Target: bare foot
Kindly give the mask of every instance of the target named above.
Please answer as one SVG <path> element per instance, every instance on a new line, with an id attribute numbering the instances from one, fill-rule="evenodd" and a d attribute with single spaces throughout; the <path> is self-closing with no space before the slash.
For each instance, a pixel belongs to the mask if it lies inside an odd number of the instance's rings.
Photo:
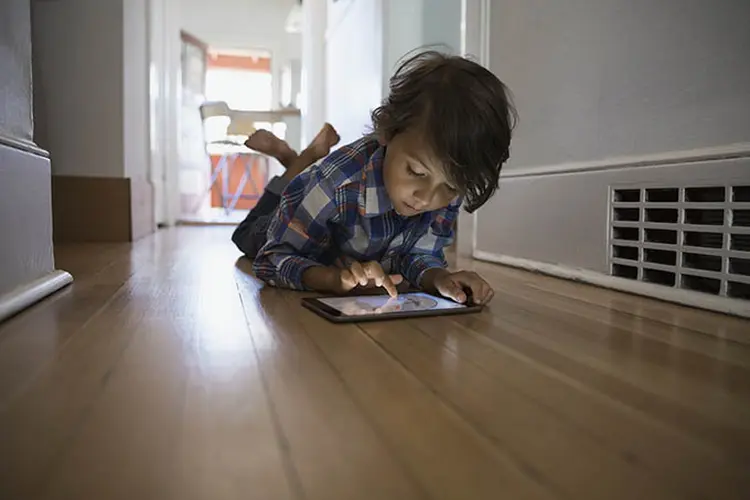
<path id="1" fill-rule="evenodd" d="M 332 125 L 326 122 L 307 148 L 299 154 L 297 158 L 293 160 L 284 175 L 288 180 L 293 178 L 315 162 L 328 155 L 332 147 L 340 141 L 340 137 Z"/>
<path id="2" fill-rule="evenodd" d="M 286 168 L 290 166 L 298 156 L 296 152 L 289 146 L 287 142 L 280 139 L 271 132 L 266 130 L 261 129 L 252 134 L 245 142 L 245 146 L 252 149 L 275 158 Z"/>
<path id="3" fill-rule="evenodd" d="M 339 135 L 330 123 L 325 123 L 324 125 L 310 144 L 307 149 L 312 149 L 315 156 L 318 156 L 312 161 L 315 161 L 329 154 L 331 148 L 337 144 L 340 140 L 340 136 Z"/>

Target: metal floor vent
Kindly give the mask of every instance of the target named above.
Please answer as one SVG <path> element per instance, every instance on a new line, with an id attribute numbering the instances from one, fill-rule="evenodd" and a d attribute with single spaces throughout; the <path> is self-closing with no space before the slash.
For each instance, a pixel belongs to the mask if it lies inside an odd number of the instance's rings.
<path id="1" fill-rule="evenodd" d="M 612 188 L 610 200 L 609 268 L 614 276 L 737 299 L 750 300 L 750 185 L 740 186 Z"/>

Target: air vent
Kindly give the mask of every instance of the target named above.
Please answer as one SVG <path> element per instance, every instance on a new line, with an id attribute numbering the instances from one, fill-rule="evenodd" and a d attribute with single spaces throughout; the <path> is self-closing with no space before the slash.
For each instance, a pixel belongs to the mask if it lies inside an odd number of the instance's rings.
<path id="1" fill-rule="evenodd" d="M 613 276 L 670 287 L 750 301 L 750 185 L 735 186 L 645 186 L 637 189 L 630 185 L 621 189 L 615 187 L 611 193 L 609 248 L 609 268 Z"/>

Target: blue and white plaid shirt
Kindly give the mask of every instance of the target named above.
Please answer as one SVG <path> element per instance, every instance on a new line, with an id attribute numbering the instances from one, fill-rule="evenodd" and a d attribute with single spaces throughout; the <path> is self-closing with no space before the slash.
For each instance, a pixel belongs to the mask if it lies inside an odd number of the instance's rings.
<path id="1" fill-rule="evenodd" d="M 302 277 L 304 271 L 313 266 L 347 266 L 353 261 L 378 261 L 387 273 L 400 273 L 413 285 L 419 287 L 425 270 L 437 267 L 447 267 L 443 249 L 453 240 L 453 229 L 460 204 L 460 199 L 443 209 L 410 217 L 398 215 L 384 187 L 383 168 L 385 149 L 374 138 L 366 137 L 336 151 L 292 180 L 281 196 L 279 207 L 269 226 L 266 243 L 257 254 L 254 263 L 256 276 L 272 285 L 303 290 Z"/>

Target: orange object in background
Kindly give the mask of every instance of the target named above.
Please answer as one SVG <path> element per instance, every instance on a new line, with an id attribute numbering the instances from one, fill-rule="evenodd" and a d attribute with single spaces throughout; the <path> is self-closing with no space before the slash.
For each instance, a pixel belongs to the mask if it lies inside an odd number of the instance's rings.
<path id="1" fill-rule="evenodd" d="M 241 194 L 248 196 L 254 196 L 256 199 L 246 199 L 240 198 L 236 204 L 235 209 L 242 210 L 250 210 L 256 205 L 257 201 L 263 193 L 267 180 L 267 174 L 265 165 L 255 155 L 237 154 L 229 168 L 219 175 L 211 190 L 211 207 L 223 207 L 221 198 L 223 181 L 222 176 L 225 172 L 229 171 L 228 186 L 228 197 L 236 192 L 239 187 L 241 179 L 245 171 L 244 162 L 248 161 L 252 162 L 251 175 L 252 183 L 249 178 Z M 210 155 L 211 163 L 212 175 L 218 166 L 221 155 Z"/>

